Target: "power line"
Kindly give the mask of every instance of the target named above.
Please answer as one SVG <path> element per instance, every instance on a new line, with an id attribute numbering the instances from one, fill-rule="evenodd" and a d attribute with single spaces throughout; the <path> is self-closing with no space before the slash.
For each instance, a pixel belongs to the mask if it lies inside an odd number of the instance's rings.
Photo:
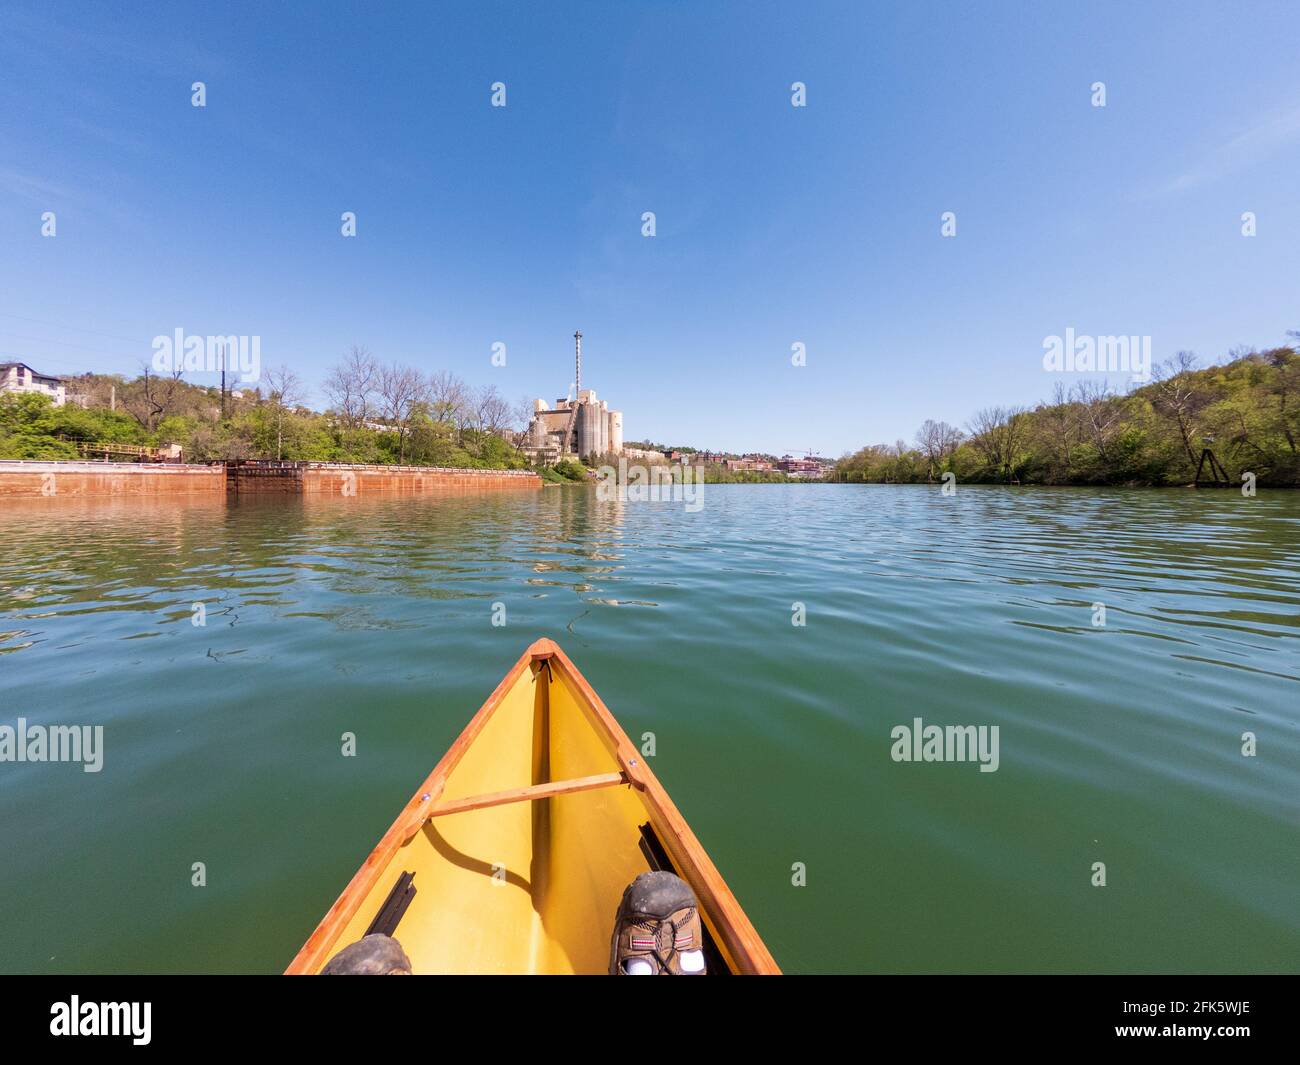
<path id="1" fill-rule="evenodd" d="M 70 347 L 118 358 L 128 358 L 133 356 L 124 353 L 107 351 L 89 346 L 63 341 L 12 333 L 0 329 L 0 336 L 39 343 Z"/>
<path id="2" fill-rule="evenodd" d="M 44 356 L 34 356 L 29 352 L 0 351 L 0 355 L 12 358 L 27 363 L 33 361 L 69 367 L 84 367 L 84 363 L 76 363 L 55 358 L 48 358 Z"/>
<path id="3" fill-rule="evenodd" d="M 149 343 L 138 338 L 128 338 L 118 335 L 105 333 L 101 331 L 91 330 L 55 322 L 12 314 L 7 312 L 0 312 L 0 317 L 2 317 L 44 325 L 76 332 L 105 337 L 106 338 L 120 340 L 134 345 Z"/>

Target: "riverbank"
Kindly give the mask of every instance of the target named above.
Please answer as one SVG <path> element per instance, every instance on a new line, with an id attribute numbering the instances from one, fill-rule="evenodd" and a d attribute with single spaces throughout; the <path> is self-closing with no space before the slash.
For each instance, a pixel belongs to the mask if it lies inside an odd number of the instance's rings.
<path id="1" fill-rule="evenodd" d="M 1057 486 L 1130 486 L 1179 487 L 1200 479 L 1219 479 L 1240 486 L 1246 474 L 1261 487 L 1300 486 L 1300 356 L 1292 346 L 1242 355 L 1217 364 L 1199 367 L 1196 358 L 1186 351 L 1152 369 L 1149 382 L 1120 395 L 1101 383 L 1084 379 L 1058 382 L 1052 399 L 1032 407 L 994 406 L 975 412 L 965 429 L 929 419 L 920 426 L 913 442 L 871 445 L 838 460 L 834 480 L 897 483 L 938 480 L 950 472 L 961 483 L 1032 483 Z"/>
<path id="2" fill-rule="evenodd" d="M 975 488 L 981 489 L 1094 491 L 1101 492 L 1167 492 L 1171 490 L 1193 490 L 1201 492 L 1239 493 L 1250 484 L 1247 480 L 1212 483 L 1159 484 L 1139 482 L 1100 485 L 1077 483 L 1018 482 L 1009 483 L 986 480 L 974 480 L 966 482 L 951 480 L 952 490 Z M 919 480 L 902 482 L 875 480 L 852 480 L 831 478 L 827 480 L 801 483 L 839 485 L 857 487 L 913 488 L 943 491 L 945 482 Z M 1300 483 L 1276 483 L 1255 481 L 1255 491 L 1288 492 L 1300 489 Z"/>
<path id="3" fill-rule="evenodd" d="M 250 462 L 228 466 L 227 475 L 229 489 L 238 494 L 266 492 L 313 495 L 334 495 L 345 497 L 378 493 L 417 493 L 452 490 L 540 489 L 543 480 L 533 471 L 359 464 Z"/>
<path id="4" fill-rule="evenodd" d="M 422 467 L 356 464 L 257 462 L 212 465 L 51 461 L 0 461 L 0 498 L 24 498 L 143 496 L 174 496 L 264 493 L 350 497 L 380 493 L 410 493 L 541 488 L 542 479 L 532 471 Z"/>
<path id="5" fill-rule="evenodd" d="M 162 496 L 221 495 L 227 490 L 226 467 L 188 464 L 109 463 L 69 461 L 0 461 L 0 496 L 7 499 L 17 497 L 38 498 L 102 496 Z"/>

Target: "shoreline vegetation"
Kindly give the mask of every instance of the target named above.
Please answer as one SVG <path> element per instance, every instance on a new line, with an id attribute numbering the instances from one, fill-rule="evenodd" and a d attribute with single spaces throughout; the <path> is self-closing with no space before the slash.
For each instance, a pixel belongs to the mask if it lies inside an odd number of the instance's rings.
<path id="1" fill-rule="evenodd" d="M 305 405 L 306 389 L 300 377 L 286 365 L 262 374 L 258 386 L 198 384 L 184 380 L 184 370 L 162 375 L 146 362 L 137 377 L 88 373 L 64 378 L 68 399 L 61 408 L 41 393 L 0 393 L 0 460 L 78 460 L 108 444 L 137 449 L 180 446 L 186 462 L 204 463 L 255 459 L 469 469 L 534 470 L 546 484 L 588 484 L 601 463 L 617 464 L 617 455 L 565 458 L 553 466 L 533 465 L 516 445 L 532 417 L 532 403 L 526 397 L 513 404 L 493 385 L 474 388 L 448 370 L 425 374 L 411 367 L 379 362 L 365 347 L 355 346 L 330 370 L 323 387 L 330 406 L 319 412 Z M 734 471 L 717 464 L 705 469 L 705 480 L 717 482 L 787 481 L 785 474 Z M 669 464 L 665 456 L 638 460 L 652 464 Z"/>
<path id="2" fill-rule="evenodd" d="M 68 402 L 60 408 L 38 393 L 0 393 L 0 459 L 80 459 L 87 445 L 181 446 L 187 462 L 253 459 L 488 469 L 534 469 L 546 484 L 588 484 L 600 464 L 617 465 L 617 456 L 567 458 L 552 466 L 533 466 L 515 445 L 532 412 L 527 399 L 512 404 L 492 385 L 475 389 L 447 370 L 425 375 L 413 368 L 380 363 L 364 347 L 355 347 L 332 369 L 323 386 L 331 406 L 321 413 L 303 404 L 305 389 L 295 372 L 284 366 L 266 373 L 257 389 L 187 383 L 181 373 L 160 376 L 146 365 L 139 376 L 86 374 L 66 379 Z M 950 477 L 961 483 L 1125 487 L 1186 485 L 1195 480 L 1203 448 L 1210 448 L 1234 485 L 1248 472 L 1264 487 L 1300 487 L 1300 354 L 1292 345 L 1263 351 L 1234 351 L 1224 363 L 1198 368 L 1195 355 L 1184 351 L 1154 368 L 1150 380 L 1120 394 L 1095 378 L 1056 386 L 1052 399 L 1032 407 L 991 407 L 978 411 L 964 429 L 927 419 L 912 442 L 870 445 L 840 458 L 825 479 L 792 477 L 778 470 L 736 470 L 716 461 L 703 464 L 703 483 L 932 483 Z M 643 454 L 633 461 L 660 466 L 670 459 Z"/>
<path id="3" fill-rule="evenodd" d="M 323 387 L 331 406 L 323 413 L 304 405 L 306 390 L 297 374 L 286 366 L 264 373 L 258 387 L 199 385 L 184 381 L 181 371 L 162 376 L 146 365 L 134 380 L 121 375 L 85 374 L 65 379 L 69 400 L 60 408 L 38 393 L 0 393 L 0 459 L 77 459 L 83 454 L 78 445 L 107 443 L 149 447 L 182 446 L 186 461 L 197 463 L 249 459 L 489 469 L 525 469 L 530 464 L 506 437 L 526 406 L 508 402 L 493 385 L 475 389 L 448 371 L 425 375 L 408 367 L 380 363 L 363 348 L 355 347 L 331 371 Z"/>
<path id="4" fill-rule="evenodd" d="M 1188 485 L 1196 479 L 1203 449 L 1209 448 L 1226 471 L 1229 485 L 1241 485 L 1244 475 L 1253 474 L 1260 487 L 1300 487 L 1300 355 L 1293 346 L 1262 351 L 1234 351 L 1226 362 L 1201 368 L 1192 352 L 1182 352 L 1154 368 L 1150 380 L 1120 395 L 1098 380 L 1082 380 L 1070 387 L 1058 382 L 1051 400 L 1032 407 L 990 407 L 977 412 L 964 430 L 943 422 L 925 421 L 912 444 L 871 445 L 838 460 L 829 480 L 841 483 L 930 483 L 951 475 L 960 483 L 1113 487 L 1164 487 Z M 1214 478 L 1207 462 L 1203 478 Z M 1287 337 L 1300 340 L 1300 332 L 1289 332 Z"/>

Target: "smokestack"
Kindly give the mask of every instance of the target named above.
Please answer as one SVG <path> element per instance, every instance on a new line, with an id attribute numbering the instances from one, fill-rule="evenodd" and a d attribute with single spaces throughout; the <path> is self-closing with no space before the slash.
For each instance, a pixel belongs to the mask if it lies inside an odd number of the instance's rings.
<path id="1" fill-rule="evenodd" d="M 582 335 L 580 331 L 576 331 L 574 335 L 576 348 L 576 365 L 575 388 L 575 397 L 581 393 L 581 343 Z"/>

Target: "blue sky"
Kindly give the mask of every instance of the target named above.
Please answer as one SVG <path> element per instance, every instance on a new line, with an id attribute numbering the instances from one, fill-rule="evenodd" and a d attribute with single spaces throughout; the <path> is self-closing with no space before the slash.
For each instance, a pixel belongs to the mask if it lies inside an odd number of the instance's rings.
<path id="1" fill-rule="evenodd" d="M 1294 4 L 621 4 L 8 4 L 0 15 L 0 351 L 51 372 L 135 372 L 160 333 L 261 335 L 264 364 L 289 363 L 314 387 L 349 344 L 365 344 L 379 357 L 496 384 L 508 397 L 564 395 L 572 376 L 572 331 L 584 331 L 584 383 L 624 411 L 627 437 L 739 450 L 844 452 L 870 442 L 910 439 L 927 416 L 964 424 L 977 407 L 1047 398 L 1057 377 L 1042 370 L 1043 337 L 1065 333 L 1150 335 L 1157 360 L 1185 347 L 1216 360 L 1236 345 L 1274 346 L 1300 324 L 1300 13 Z M 357 212 L 358 237 L 340 236 L 341 212 Z M 940 237 L 941 212 L 957 213 L 957 237 Z M 190 106 L 193 81 L 207 83 L 207 108 Z M 57 213 L 57 237 L 40 236 L 43 211 Z M 1107 107 L 1090 106 L 1092 82 L 1106 82 Z M 790 106 L 792 82 L 807 84 L 807 107 Z M 489 106 L 494 81 L 507 84 L 507 107 Z M 1241 236 L 1242 212 L 1256 212 L 1258 236 Z M 657 235 L 641 236 L 642 212 L 656 212 Z M 807 366 L 790 366 L 792 343 L 806 344 Z M 507 344 L 507 366 L 489 363 L 495 341 Z"/>

